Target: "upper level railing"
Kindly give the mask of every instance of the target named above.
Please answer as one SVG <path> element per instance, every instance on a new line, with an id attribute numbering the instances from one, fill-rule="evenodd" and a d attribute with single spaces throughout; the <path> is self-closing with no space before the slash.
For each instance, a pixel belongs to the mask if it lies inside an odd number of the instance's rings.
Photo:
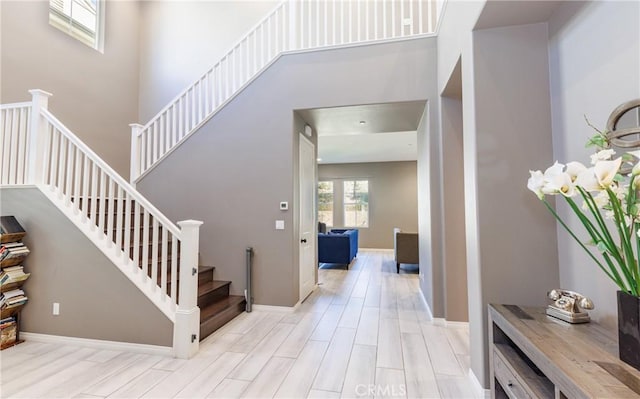
<path id="1" fill-rule="evenodd" d="M 184 329 L 183 336 L 174 334 L 174 348 L 178 357 L 188 357 L 198 349 L 190 336 L 198 331 L 189 331 L 193 321 L 180 324 L 179 310 L 198 319 L 197 304 L 197 269 L 199 221 L 179 221 L 180 228 L 169 220 L 142 195 L 47 110 L 49 93 L 32 89 L 33 102 L 2 105 L 0 122 L 1 164 L 0 185 L 37 185 L 121 270 L 175 325 L 176 330 Z"/>
<path id="2" fill-rule="evenodd" d="M 131 162 L 130 181 L 133 183 L 214 114 L 282 53 L 322 47 L 359 44 L 373 41 L 388 40 L 433 33 L 436 25 L 436 0 L 284 0 L 241 39 L 210 69 L 195 82 L 181 93 L 145 125 L 132 124 Z"/>

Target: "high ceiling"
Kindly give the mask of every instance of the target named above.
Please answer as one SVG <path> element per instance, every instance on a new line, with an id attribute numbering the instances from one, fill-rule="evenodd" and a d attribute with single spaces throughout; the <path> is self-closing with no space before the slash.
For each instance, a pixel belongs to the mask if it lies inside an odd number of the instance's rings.
<path id="1" fill-rule="evenodd" d="M 320 164 L 332 163 L 379 162 L 417 160 L 417 129 L 425 107 L 425 101 L 408 102 L 361 105 L 340 107 L 299 110 L 298 114 L 318 133 L 318 155 Z"/>

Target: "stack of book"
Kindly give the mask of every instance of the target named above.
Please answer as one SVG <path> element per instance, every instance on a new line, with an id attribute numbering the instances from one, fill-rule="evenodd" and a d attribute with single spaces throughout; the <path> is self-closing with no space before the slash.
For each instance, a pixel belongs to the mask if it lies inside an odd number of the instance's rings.
<path id="1" fill-rule="evenodd" d="M 21 306 L 25 304 L 28 299 L 22 289 L 14 289 L 0 294 L 0 309 L 3 311 Z"/>
<path id="2" fill-rule="evenodd" d="M 0 242 L 4 243 L 11 242 L 19 241 L 25 236 L 26 232 L 18 222 L 14 216 L 0 216 Z"/>
<path id="3" fill-rule="evenodd" d="M 0 261 L 22 258 L 31 253 L 24 243 L 20 242 L 8 242 L 10 243 L 5 243 L 0 246 Z"/>
<path id="4" fill-rule="evenodd" d="M 23 266 L 19 265 L 15 266 L 6 267 L 0 270 L 0 287 L 2 287 L 2 291 L 8 291 L 4 288 L 8 288 L 12 285 L 17 285 L 27 279 L 30 275 L 30 273 L 24 273 Z"/>
<path id="5" fill-rule="evenodd" d="M 4 349 L 22 342 L 19 336 L 20 314 L 23 305 L 27 303 L 28 299 L 25 293 L 21 288 L 24 283 L 29 277 L 31 273 L 25 273 L 22 263 L 30 252 L 26 245 L 20 241 L 26 236 L 26 233 L 14 216 L 0 216 L 0 349 Z"/>

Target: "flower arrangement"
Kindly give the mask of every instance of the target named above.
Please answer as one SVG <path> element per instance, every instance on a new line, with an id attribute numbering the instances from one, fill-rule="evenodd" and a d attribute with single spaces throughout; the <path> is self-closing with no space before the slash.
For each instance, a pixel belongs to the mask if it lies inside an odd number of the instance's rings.
<path id="1" fill-rule="evenodd" d="M 628 152 L 620 156 L 611 148 L 606 133 L 599 132 L 589 140 L 586 147 L 593 147 L 597 150 L 591 157 L 591 166 L 588 167 L 579 162 L 570 162 L 564 165 L 557 162 L 544 171 L 531 171 L 527 186 L 534 192 L 558 221 L 607 276 L 617 284 L 621 291 L 640 298 L 640 267 L 638 261 L 640 250 L 640 151 Z M 557 196 L 563 198 L 580 221 L 589 237 L 589 241 L 583 242 L 577 235 L 560 217 L 546 199 L 548 195 Z M 582 204 L 577 203 L 578 199 L 582 199 Z"/>

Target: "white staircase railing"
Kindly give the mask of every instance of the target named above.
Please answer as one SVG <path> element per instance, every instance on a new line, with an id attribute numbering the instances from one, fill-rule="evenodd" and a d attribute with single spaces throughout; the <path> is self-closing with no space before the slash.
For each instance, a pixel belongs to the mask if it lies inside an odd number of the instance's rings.
<path id="1" fill-rule="evenodd" d="M 196 130 L 238 93 L 282 53 L 331 46 L 350 45 L 374 41 L 388 40 L 433 33 L 436 25 L 436 0 L 285 0 L 263 19 L 230 50 L 225 56 L 194 83 L 182 92 L 145 125 L 132 124 L 131 160 L 130 181 L 133 183 Z"/>
<path id="2" fill-rule="evenodd" d="M 0 126 L 1 160 L 0 185 L 34 184 L 39 187 L 96 245 L 174 324 L 174 351 L 176 356 L 186 358 L 198 351 L 198 339 L 192 339 L 192 333 L 198 335 L 199 321 L 199 310 L 197 306 L 197 265 L 200 221 L 181 221 L 178 228 L 46 109 L 50 93 L 32 89 L 33 102 L 2 105 Z"/>

